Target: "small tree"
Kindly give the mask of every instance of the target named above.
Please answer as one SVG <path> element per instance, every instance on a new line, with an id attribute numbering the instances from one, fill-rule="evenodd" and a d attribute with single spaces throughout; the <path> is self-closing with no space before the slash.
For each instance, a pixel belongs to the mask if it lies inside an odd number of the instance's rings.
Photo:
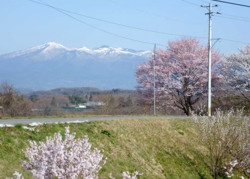
<path id="1" fill-rule="evenodd" d="M 24 169 L 32 173 L 34 179 L 39 179 L 43 178 L 50 179 L 54 178 L 63 179 L 89 178 L 97 178 L 97 174 L 101 167 L 100 162 L 102 161 L 103 155 L 98 149 L 91 150 L 91 145 L 88 140 L 88 137 L 86 136 L 82 139 L 75 139 L 75 134 L 70 134 L 69 127 L 66 127 L 65 134 L 65 141 L 60 133 L 56 133 L 53 137 L 47 137 L 45 142 L 41 142 L 29 141 L 30 147 L 24 150 L 25 155 L 28 160 L 23 160 L 22 165 Z"/>
<path id="2" fill-rule="evenodd" d="M 89 99 L 89 101 L 93 101 L 93 97 L 92 94 L 90 94 Z"/>
<path id="3" fill-rule="evenodd" d="M 51 104 L 50 105 L 54 107 L 57 107 L 57 100 L 54 96 L 51 101 Z"/>
<path id="4" fill-rule="evenodd" d="M 25 99 L 23 95 L 20 95 L 15 91 L 13 86 L 8 84 L 9 83 L 5 82 L 1 84 L 1 89 L 2 93 L 0 96 L 1 96 L 1 100 L 0 104 L 2 104 L 3 109 L 3 113 L 7 114 L 11 116 L 26 116 L 31 114 L 31 105 L 29 101 Z"/>
<path id="5" fill-rule="evenodd" d="M 161 50 L 156 51 L 155 56 L 155 70 L 156 90 L 156 94 L 157 100 L 161 105 L 167 105 L 178 108 L 183 111 L 186 115 L 190 115 L 190 112 L 194 110 L 194 105 L 207 91 L 207 71 L 208 67 L 207 52 L 207 47 L 200 45 L 198 40 L 194 39 L 188 39 L 184 38 L 184 39 L 177 41 L 170 41 L 168 44 L 169 48 L 165 50 Z M 153 91 L 154 77 L 154 56 L 152 56 L 147 63 L 140 65 L 137 70 L 136 74 L 139 85 L 137 89 L 142 95 L 147 96 L 147 99 L 152 101 L 152 92 L 150 96 L 149 93 Z M 215 67 L 215 64 L 219 61 L 220 57 L 219 53 L 212 51 L 213 67 Z M 217 79 L 216 78 L 216 72 L 217 71 L 213 70 L 213 80 Z"/>
<path id="6" fill-rule="evenodd" d="M 98 100 L 103 102 L 105 104 L 100 107 L 101 108 L 100 111 L 102 114 L 114 114 L 115 110 L 115 109 L 118 105 L 117 106 L 117 102 L 112 94 L 107 93 L 103 93 L 105 94 L 98 95 Z"/>
<path id="7" fill-rule="evenodd" d="M 1 85 L 2 91 L 2 104 L 5 111 L 5 112 L 9 112 L 10 109 L 15 100 L 15 92 L 13 86 L 8 84 L 7 82 L 3 82 Z"/>
<path id="8" fill-rule="evenodd" d="M 133 106 L 133 102 L 130 96 L 128 96 L 126 100 L 126 106 L 129 107 Z"/>
<path id="9" fill-rule="evenodd" d="M 70 102 L 72 103 L 70 104 L 75 104 L 76 105 L 77 104 L 84 103 L 87 101 L 83 100 L 83 98 L 82 97 L 75 95 L 70 95 L 72 96 L 69 95 L 68 97 Z"/>
<path id="10" fill-rule="evenodd" d="M 124 97 L 119 97 L 118 100 L 118 107 L 125 107 L 126 105 Z"/>
<path id="11" fill-rule="evenodd" d="M 30 95 L 29 99 L 33 102 L 35 102 L 39 100 L 38 95 L 34 94 L 32 95 Z"/>

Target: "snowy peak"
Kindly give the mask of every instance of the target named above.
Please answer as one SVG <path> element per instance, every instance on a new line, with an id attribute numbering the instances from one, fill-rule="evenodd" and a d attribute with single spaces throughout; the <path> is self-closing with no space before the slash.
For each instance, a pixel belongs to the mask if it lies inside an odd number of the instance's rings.
<path id="1" fill-rule="evenodd" d="M 66 47 L 62 45 L 55 42 L 49 42 L 45 44 L 43 44 L 50 47 L 59 48 L 66 48 Z"/>
<path id="2" fill-rule="evenodd" d="M 33 54 L 36 56 L 40 54 L 45 56 L 45 58 L 52 57 L 55 55 L 56 51 L 58 52 L 59 51 L 61 52 L 69 50 L 68 48 L 60 44 L 53 42 L 48 42 L 50 43 L 45 43 L 45 44 L 34 47 L 29 48 L 24 50 L 17 51 L 12 53 L 10 53 L 3 55 L 0 56 L 0 60 L 2 59 L 6 59 L 15 58 L 28 55 Z"/>
<path id="3" fill-rule="evenodd" d="M 49 50 L 70 50 L 70 49 L 60 44 L 53 42 L 49 42 L 40 46 L 38 46 L 38 48 L 41 47 L 39 48 L 44 49 L 44 51 Z"/>
<path id="4" fill-rule="evenodd" d="M 118 47 L 118 48 L 106 46 L 102 46 L 98 48 L 90 49 L 84 46 L 85 47 L 77 48 L 69 48 L 55 42 L 50 42 L 34 47 L 28 48 L 28 49 L 15 52 L 0 56 L 0 60 L 7 59 L 15 58 L 19 58 L 23 56 L 29 56 L 30 59 L 34 60 L 41 59 L 39 60 L 44 60 L 55 59 L 56 57 L 63 56 L 66 54 L 78 54 L 78 56 L 80 56 L 84 57 L 84 55 L 101 57 L 106 59 L 111 57 L 120 56 L 133 56 L 144 57 L 148 57 L 153 54 L 152 53 L 151 51 L 138 51 L 126 48 L 122 48 Z"/>
<path id="5" fill-rule="evenodd" d="M 91 54 L 96 55 L 108 56 L 110 55 L 114 56 L 115 55 L 125 55 L 142 56 L 146 55 L 144 56 L 152 55 L 152 52 L 150 51 L 138 51 L 126 48 L 122 48 L 118 47 L 117 48 L 104 45 L 105 46 L 98 47 L 100 48 L 88 49 L 87 47 L 83 47 L 75 50 L 84 51 Z"/>
<path id="6" fill-rule="evenodd" d="M 60 44 L 58 44 L 54 42 L 50 42 L 45 44 L 43 44 L 41 49 L 42 49 L 41 53 L 38 55 L 43 55 L 44 57 L 44 59 L 50 59 L 62 54 L 65 52 L 72 50 Z"/>

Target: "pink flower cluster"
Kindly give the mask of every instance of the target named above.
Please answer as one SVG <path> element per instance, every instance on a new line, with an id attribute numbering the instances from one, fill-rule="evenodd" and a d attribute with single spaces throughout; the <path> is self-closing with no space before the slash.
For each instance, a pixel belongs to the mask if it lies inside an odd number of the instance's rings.
<path id="1" fill-rule="evenodd" d="M 35 179 L 48 179 L 52 178 L 65 179 L 75 179 L 79 178 L 90 179 L 98 178 L 97 174 L 101 167 L 100 163 L 103 157 L 103 156 L 98 149 L 91 150 L 91 145 L 88 140 L 88 137 L 86 136 L 82 139 L 75 139 L 75 134 L 70 134 L 70 129 L 66 126 L 65 141 L 60 133 L 56 133 L 53 137 L 47 137 L 45 142 L 39 142 L 39 144 L 34 141 L 29 141 L 30 147 L 24 150 L 25 155 L 29 161 L 23 160 L 22 165 L 24 169 L 30 171 Z"/>

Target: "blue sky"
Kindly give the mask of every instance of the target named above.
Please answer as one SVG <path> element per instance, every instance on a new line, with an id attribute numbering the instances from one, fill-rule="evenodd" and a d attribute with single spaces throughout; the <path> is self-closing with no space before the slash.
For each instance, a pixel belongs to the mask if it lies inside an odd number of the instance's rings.
<path id="1" fill-rule="evenodd" d="M 244 47 L 248 43 L 250 43 L 250 8 L 235 6 L 207 0 L 176 0 L 172 1 L 160 0 L 128 0 L 124 1 L 118 0 L 43 0 L 46 4 L 87 16 L 125 25 L 150 30 L 173 34 L 173 35 L 154 33 L 114 25 L 77 15 L 68 13 L 71 17 L 61 13 L 52 8 L 40 5 L 27 0 L 9 0 L 5 1 L 1 1 L 0 9 L 1 13 L 0 18 L 1 25 L 0 36 L 1 41 L 0 46 L 0 54 L 3 54 L 43 44 L 49 42 L 56 42 L 68 47 L 83 47 L 94 48 L 106 45 L 116 47 L 124 47 L 139 50 L 152 50 L 154 43 L 166 45 L 169 40 L 177 40 L 181 38 L 179 35 L 198 37 L 204 37 L 199 38 L 203 44 L 207 44 L 208 28 L 208 18 L 205 14 L 209 10 L 199 7 L 199 5 L 208 5 L 209 2 L 220 5 L 218 8 L 213 8 L 214 12 L 221 12 L 223 16 L 217 15 L 213 17 L 213 38 L 222 38 L 223 40 L 216 43 L 214 47 L 221 52 L 226 54 L 236 52 L 238 48 Z M 127 38 L 152 43 L 152 44 L 144 44 L 118 37 L 116 36 L 121 36 Z M 227 0 L 230 1 L 250 5 L 250 0 Z M 245 43 L 237 43 L 224 40 L 228 39 Z M 242 20 L 235 20 L 234 16 L 245 18 Z M 161 49 L 166 47 L 158 46 Z"/>

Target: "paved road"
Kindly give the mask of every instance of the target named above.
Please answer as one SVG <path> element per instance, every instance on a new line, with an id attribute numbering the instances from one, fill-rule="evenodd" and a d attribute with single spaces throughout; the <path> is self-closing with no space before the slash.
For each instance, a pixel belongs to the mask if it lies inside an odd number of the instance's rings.
<path id="1" fill-rule="evenodd" d="M 0 124 L 4 125 L 9 124 L 13 125 L 17 124 L 21 124 L 25 125 L 33 123 L 45 123 L 64 122 L 82 122 L 93 121 L 110 120 L 114 120 L 133 119 L 148 119 L 153 118 L 172 119 L 188 119 L 191 117 L 183 116 L 107 116 L 103 117 L 92 117 L 74 118 L 40 118 L 22 119 L 14 119 L 0 120 Z"/>

